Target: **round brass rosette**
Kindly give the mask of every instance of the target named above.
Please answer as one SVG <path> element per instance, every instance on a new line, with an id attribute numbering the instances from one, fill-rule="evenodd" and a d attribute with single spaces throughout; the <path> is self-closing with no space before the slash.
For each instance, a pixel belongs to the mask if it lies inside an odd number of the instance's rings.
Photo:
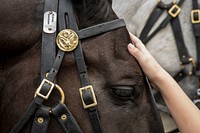
<path id="1" fill-rule="evenodd" d="M 60 31 L 58 35 L 57 34 L 56 42 L 58 47 L 63 51 L 69 52 L 74 50 L 78 45 L 78 36 L 73 30 L 69 29 L 65 29 L 65 30 Z"/>

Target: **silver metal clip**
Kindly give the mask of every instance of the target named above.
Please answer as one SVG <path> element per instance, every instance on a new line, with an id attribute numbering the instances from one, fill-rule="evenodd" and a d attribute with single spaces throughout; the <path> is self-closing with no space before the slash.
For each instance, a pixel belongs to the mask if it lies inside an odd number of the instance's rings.
<path id="1" fill-rule="evenodd" d="M 197 96 L 200 96 L 200 88 L 198 88 L 197 91 Z"/>
<path id="2" fill-rule="evenodd" d="M 53 11 L 48 11 L 44 13 L 43 27 L 43 31 L 46 33 L 52 33 L 56 32 L 57 20 L 57 13 Z"/>

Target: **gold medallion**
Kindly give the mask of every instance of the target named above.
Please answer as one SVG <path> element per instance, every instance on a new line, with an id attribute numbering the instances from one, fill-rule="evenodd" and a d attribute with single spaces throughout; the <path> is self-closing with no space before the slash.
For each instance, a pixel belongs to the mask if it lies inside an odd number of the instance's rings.
<path id="1" fill-rule="evenodd" d="M 65 30 L 60 31 L 58 35 L 57 34 L 56 42 L 58 46 L 62 51 L 66 51 L 68 52 L 72 51 L 77 47 L 78 43 L 78 36 L 73 30 L 69 29 L 65 29 Z"/>

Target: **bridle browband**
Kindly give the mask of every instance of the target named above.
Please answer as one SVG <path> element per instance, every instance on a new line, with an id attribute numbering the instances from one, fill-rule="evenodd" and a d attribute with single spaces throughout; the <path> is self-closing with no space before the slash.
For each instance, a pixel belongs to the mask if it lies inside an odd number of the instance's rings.
<path id="1" fill-rule="evenodd" d="M 55 82 L 56 77 L 60 67 L 66 51 L 71 52 L 73 51 L 76 62 L 81 84 L 81 88 L 79 89 L 82 102 L 84 107 L 87 111 L 90 117 L 94 133 L 102 133 L 102 127 L 100 121 L 100 117 L 98 113 L 97 106 L 97 102 L 94 90 L 88 79 L 88 74 L 81 45 L 81 39 L 83 39 L 102 34 L 109 31 L 123 27 L 125 27 L 125 22 L 121 19 L 119 19 L 107 22 L 79 30 L 76 21 L 73 11 L 71 0 L 45 0 L 44 13 L 43 31 L 42 35 L 41 76 L 41 83 L 36 92 L 33 100 L 26 111 L 21 117 L 15 126 L 9 133 L 16 133 L 20 132 L 29 121 L 31 117 L 35 116 L 34 117 L 31 133 L 46 133 L 50 119 L 53 116 L 58 122 L 64 132 L 69 133 L 82 133 L 82 131 L 75 119 L 67 107 L 64 103 L 64 93 L 61 88 Z M 48 99 L 51 93 L 54 88 L 56 88 L 60 92 L 61 96 L 61 101 L 56 105 L 52 107 L 48 107 L 43 104 L 44 101 Z M 55 43 L 56 41 L 59 48 L 56 53 L 56 48 Z"/>

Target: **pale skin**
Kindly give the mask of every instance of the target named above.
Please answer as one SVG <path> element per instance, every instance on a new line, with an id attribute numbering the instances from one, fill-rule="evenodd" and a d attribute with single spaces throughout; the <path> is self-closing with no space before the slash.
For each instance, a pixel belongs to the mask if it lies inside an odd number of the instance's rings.
<path id="1" fill-rule="evenodd" d="M 160 91 L 167 106 L 171 113 L 171 114 L 175 121 L 181 133 L 196 133 L 200 132 L 200 111 L 193 103 L 189 98 L 182 90 L 175 80 L 160 66 L 144 45 L 137 37 L 130 33 L 131 41 L 132 39 L 133 44 L 128 44 L 128 50 L 132 56 L 136 58 L 144 72 L 149 79 L 156 88 Z"/>

